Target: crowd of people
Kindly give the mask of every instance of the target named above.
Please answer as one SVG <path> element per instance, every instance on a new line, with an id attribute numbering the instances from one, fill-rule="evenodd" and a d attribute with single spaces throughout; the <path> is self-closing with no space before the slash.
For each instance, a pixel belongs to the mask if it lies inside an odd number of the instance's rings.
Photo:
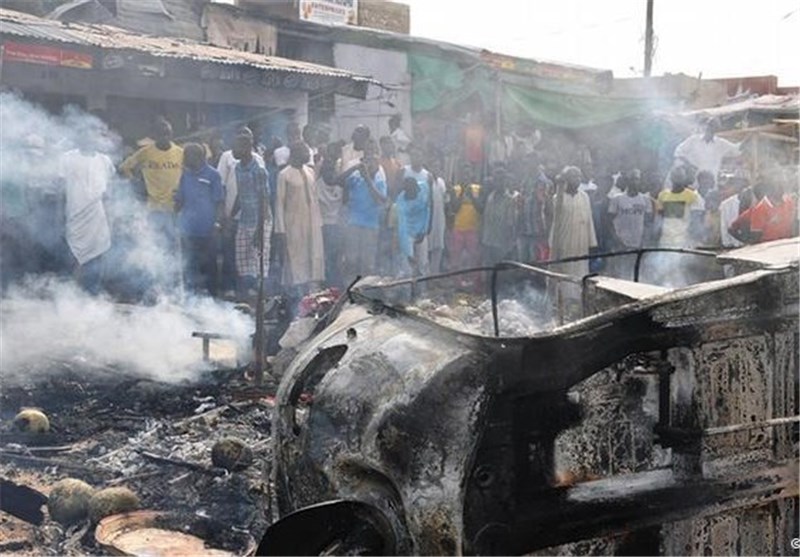
<path id="1" fill-rule="evenodd" d="M 716 123 L 710 121 L 704 132 L 687 138 L 675 151 L 675 162 L 663 185 L 646 183 L 639 168 L 607 168 L 597 173 L 567 163 L 555 172 L 534 149 L 516 160 L 479 169 L 465 163 L 447 184 L 440 164 L 425 145 L 411 142 L 397 117 L 390 122 L 389 134 L 375 139 L 366 126 L 357 126 L 348 141 L 332 141 L 313 126 L 287 125 L 285 142 L 273 141 L 266 147 L 248 126 L 238 127 L 229 150 L 218 136 L 202 143 L 175 144 L 169 122 L 161 117 L 154 126 L 153 137 L 116 167 L 89 137 L 58 159 L 59 184 L 64 195 L 62 219 L 36 225 L 62 230 L 70 257 L 50 257 L 51 265 L 73 266 L 86 289 L 96 294 L 104 287 L 104 255 L 111 247 L 113 235 L 103 201 L 116 174 L 125 177 L 146 203 L 148 223 L 181 262 L 178 281 L 184 289 L 231 299 L 252 299 L 263 275 L 269 291 L 297 298 L 323 287 L 344 287 L 358 276 L 416 277 L 512 260 L 531 264 L 653 246 L 727 248 L 797 235 L 796 199 L 790 185 L 796 178 L 779 169 L 766 169 L 751 181 L 738 175 L 719 182 L 722 160 L 740 155 L 738 146 L 716 136 Z M 22 201 L 4 191 L 2 214 L 4 285 L 31 270 L 32 246 L 15 223 L 30 216 Z M 552 265 L 551 270 L 579 277 L 595 272 L 631 279 L 634 257 L 596 257 Z M 40 153 L 42 146 L 32 139 L 31 153 Z"/>

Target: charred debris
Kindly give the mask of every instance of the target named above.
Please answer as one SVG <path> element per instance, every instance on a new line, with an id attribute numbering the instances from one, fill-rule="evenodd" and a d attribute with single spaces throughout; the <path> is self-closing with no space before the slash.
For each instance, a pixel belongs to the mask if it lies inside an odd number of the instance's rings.
<path id="1" fill-rule="evenodd" d="M 190 381 L 168 384 L 79 359 L 44 362 L 37 373 L 4 382 L 2 394 L 0 551 L 27 554 L 106 554 L 137 528 L 185 534 L 196 550 L 213 554 L 683 554 L 722 553 L 789 554 L 791 540 L 798 537 L 798 304 L 797 239 L 719 254 L 681 254 L 729 265 L 729 278 L 676 288 L 594 276 L 577 282 L 578 300 L 560 292 L 568 276 L 513 263 L 414 281 L 362 282 L 350 288 L 328 312 L 289 326 L 264 384 L 254 387 L 246 366 L 220 366 Z M 67 499 L 78 508 L 76 519 L 57 521 L 54 498 L 63 498 L 65 478 L 73 479 Z M 213 353 L 214 333 L 196 338 L 198 355 Z M 131 494 L 123 505 L 106 490 L 125 487 Z M 98 492 L 112 502 L 98 510 Z"/>
<path id="2" fill-rule="evenodd" d="M 2 397 L 4 424 L 0 454 L 1 500 L 0 551 L 25 554 L 108 554 L 110 547 L 96 537 L 95 525 L 107 515 L 136 510 L 159 511 L 170 529 L 196 535 L 208 549 L 216 548 L 236 554 L 255 547 L 250 532 L 263 532 L 269 522 L 266 478 L 271 457 L 270 434 L 272 401 L 269 384 L 257 389 L 243 380 L 244 369 L 219 369 L 191 382 L 169 384 L 132 375 L 123 369 L 98 368 L 79 361 L 53 363 L 29 381 L 5 382 Z M 88 497 L 84 511 L 64 520 L 64 505 L 81 507 L 80 497 L 63 491 L 53 496 L 67 477 L 88 485 L 98 502 L 90 510 Z M 47 431 L 31 431 L 27 423 L 12 422 L 16 408 L 41 408 L 51 422 Z M 113 490 L 104 505 L 102 498 L 113 488 L 127 488 L 136 498 L 118 508 Z"/>

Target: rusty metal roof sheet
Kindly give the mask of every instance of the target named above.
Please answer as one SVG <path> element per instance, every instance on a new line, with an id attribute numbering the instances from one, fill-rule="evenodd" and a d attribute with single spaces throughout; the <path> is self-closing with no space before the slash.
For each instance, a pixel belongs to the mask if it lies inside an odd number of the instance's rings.
<path id="1" fill-rule="evenodd" d="M 682 116 L 721 117 L 729 116 L 734 114 L 748 111 L 766 114 L 783 114 L 800 112 L 800 96 L 796 95 L 764 95 L 717 107 L 695 110 L 682 113 Z"/>
<path id="2" fill-rule="evenodd" d="M 794 237 L 785 239 L 751 245 L 725 252 L 717 256 L 718 261 L 726 263 L 747 263 L 760 268 L 776 266 L 798 265 L 800 261 L 800 238 Z"/>
<path id="3" fill-rule="evenodd" d="M 0 35 L 5 34 L 31 39 L 98 47 L 106 49 L 135 50 L 154 56 L 233 65 L 244 65 L 264 70 L 305 74 L 348 79 L 359 82 L 379 83 L 370 77 L 326 66 L 216 46 L 185 39 L 142 35 L 107 25 L 92 25 L 60 22 L 6 9 L 0 8 Z"/>

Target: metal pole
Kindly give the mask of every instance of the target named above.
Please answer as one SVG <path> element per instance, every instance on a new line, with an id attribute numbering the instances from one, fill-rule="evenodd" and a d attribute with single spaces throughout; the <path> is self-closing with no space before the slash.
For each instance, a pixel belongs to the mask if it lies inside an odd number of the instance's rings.
<path id="1" fill-rule="evenodd" d="M 497 291 L 498 265 L 492 269 L 490 286 L 491 284 L 491 294 L 492 314 L 495 338 L 500 336 L 499 329 L 499 325 L 497 301 Z"/>
<path id="2" fill-rule="evenodd" d="M 255 316 L 256 322 L 254 338 L 255 345 L 254 350 L 254 378 L 255 384 L 259 386 L 263 384 L 264 376 L 264 286 L 264 268 L 265 262 L 264 258 L 265 238 L 266 233 L 264 223 L 266 215 L 266 205 L 268 201 L 263 193 L 259 197 L 259 209 L 258 214 L 259 222 L 257 230 L 257 240 L 259 253 L 257 258 L 259 267 L 258 272 L 258 289 L 256 301 Z"/>
<path id="3" fill-rule="evenodd" d="M 750 422 L 739 424 L 735 424 L 707 429 L 702 431 L 704 435 L 716 435 L 725 434 L 754 429 L 780 426 L 800 422 L 800 416 L 790 416 L 770 419 L 759 422 Z"/>
<path id="4" fill-rule="evenodd" d="M 647 0 L 646 19 L 645 45 L 644 60 L 644 76 L 648 78 L 651 74 L 653 49 L 653 8 L 654 0 Z"/>
<path id="5" fill-rule="evenodd" d="M 641 250 L 637 252 L 634 270 L 634 282 L 639 282 L 641 261 L 645 251 Z"/>

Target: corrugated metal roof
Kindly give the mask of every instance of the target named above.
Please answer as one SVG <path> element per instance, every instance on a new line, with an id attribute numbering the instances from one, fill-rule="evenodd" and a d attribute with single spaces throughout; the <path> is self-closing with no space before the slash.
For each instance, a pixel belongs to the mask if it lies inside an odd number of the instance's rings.
<path id="1" fill-rule="evenodd" d="M 683 112 L 682 116 L 720 117 L 729 116 L 738 113 L 750 111 L 750 112 L 766 114 L 784 114 L 800 112 L 800 96 L 794 95 L 763 95 L 761 96 L 722 106 L 691 111 Z"/>
<path id="2" fill-rule="evenodd" d="M 135 50 L 154 56 L 236 65 L 244 65 L 264 70 L 315 75 L 348 79 L 359 82 L 379 83 L 372 78 L 325 66 L 210 45 L 186 39 L 142 35 L 107 25 L 89 25 L 73 23 L 64 23 L 14 11 L 0 8 L 0 33 L 30 39 L 122 50 Z"/>

